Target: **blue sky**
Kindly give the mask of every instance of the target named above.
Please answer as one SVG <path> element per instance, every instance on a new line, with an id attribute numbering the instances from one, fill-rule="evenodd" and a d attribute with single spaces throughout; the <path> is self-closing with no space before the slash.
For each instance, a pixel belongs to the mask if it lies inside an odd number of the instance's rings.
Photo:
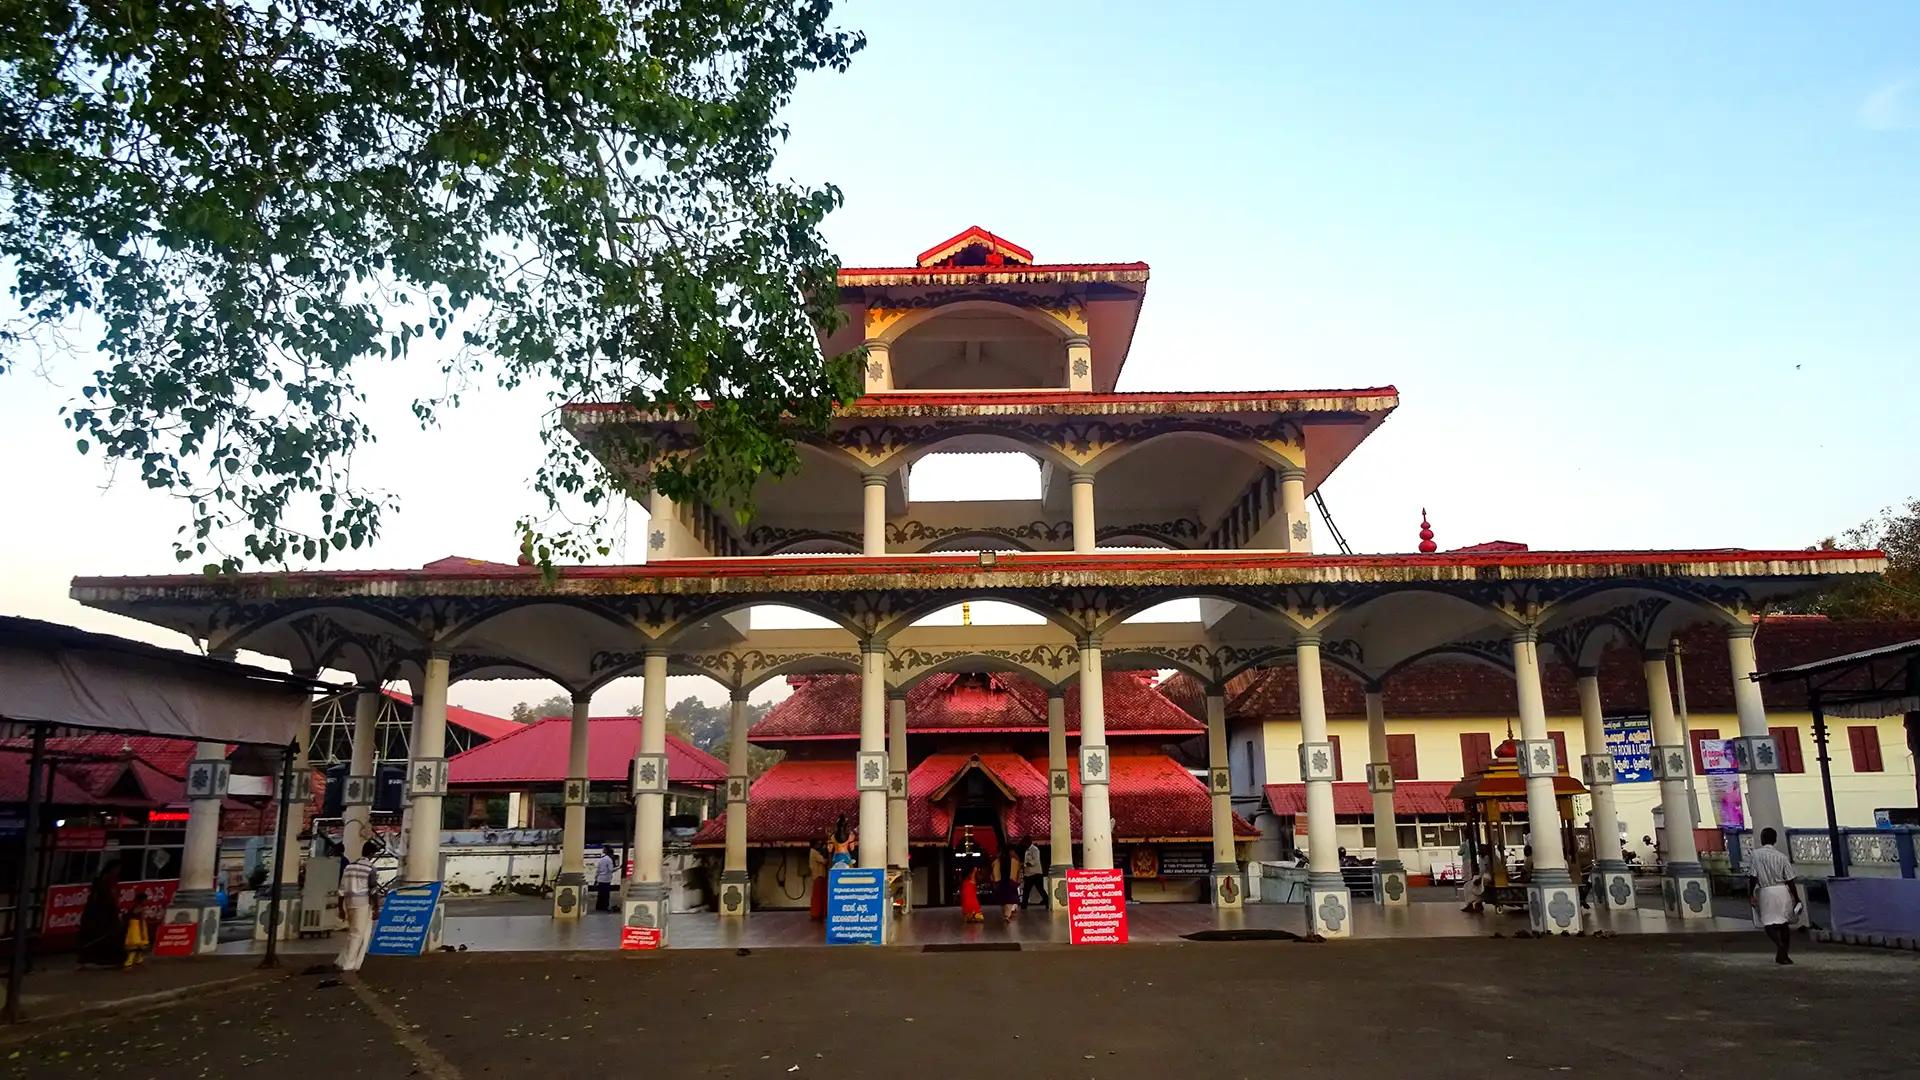
<path id="1" fill-rule="evenodd" d="M 1424 505 L 1444 547 L 1501 537 L 1553 548 L 1804 546 L 1920 491 L 1920 356 L 1920 5 L 1614 5 L 1580 12 L 1486 5 L 932 4 L 864 1 L 841 9 L 871 40 L 848 74 L 809 76 L 789 116 L 794 134 L 780 165 L 797 178 L 834 180 L 848 197 L 827 234 L 848 264 L 894 264 L 969 224 L 985 225 L 1053 261 L 1144 259 L 1154 272 L 1123 390 L 1398 386 L 1403 407 L 1324 487 L 1336 517 L 1358 550 L 1410 550 Z M 88 368 L 70 363 L 0 381 L 0 456 L 16 524 L 0 538 L 0 609 L 127 632 L 132 627 L 65 602 L 70 574 L 169 572 L 168 542 L 183 513 L 161 496 L 103 482 L 98 459 L 79 459 L 54 415 Z M 383 441 L 355 470 L 405 501 L 381 545 L 348 565 L 410 566 L 447 553 L 506 558 L 537 454 L 537 399 L 480 393 L 439 433 L 412 431 L 404 404 L 428 379 L 389 369 L 367 376 Z M 457 688 L 454 700 L 487 709 L 547 693 L 540 686 Z"/>

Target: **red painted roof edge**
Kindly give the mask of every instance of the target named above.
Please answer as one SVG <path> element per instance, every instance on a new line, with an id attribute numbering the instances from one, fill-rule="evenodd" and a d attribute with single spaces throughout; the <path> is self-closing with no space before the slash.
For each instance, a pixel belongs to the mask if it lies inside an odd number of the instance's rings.
<path id="1" fill-rule="evenodd" d="M 914 728 L 908 733 L 913 736 L 937 735 L 1000 734 L 1044 734 L 1049 730 L 1045 725 L 1035 726 L 1019 726 Z M 1197 722 L 1193 728 L 1163 729 L 1109 729 L 1107 734 L 1108 739 L 1139 737 L 1166 737 L 1189 738 L 1204 734 L 1206 728 Z M 836 733 L 755 736 L 752 740 L 755 745 L 769 745 L 782 742 L 852 741 L 860 739 L 859 732 Z M 1068 727 L 1069 736 L 1077 732 L 1077 727 Z"/>
<path id="2" fill-rule="evenodd" d="M 1150 271 L 1149 264 L 1139 261 L 1124 262 L 1062 263 L 1057 264 L 1035 263 L 965 266 L 844 267 L 837 273 L 842 282 L 858 278 L 914 275 L 935 276 L 996 276 L 1035 273 L 1052 273 Z"/>
<path id="3" fill-rule="evenodd" d="M 926 259 L 943 250 L 970 238 L 979 238 L 992 245 L 1000 247 L 1018 255 L 1031 263 L 1033 256 L 1031 251 L 991 232 L 978 225 L 971 225 L 958 233 L 928 248 L 915 257 L 916 264 L 923 264 Z"/>
<path id="4" fill-rule="evenodd" d="M 1341 396 L 1398 396 L 1397 387 L 1390 384 L 1382 387 L 1231 391 L 1085 391 L 1038 389 L 947 391 L 894 391 L 865 395 L 840 407 L 844 410 L 910 404 L 941 406 L 974 404 L 1002 406 L 1012 404 L 1078 405 L 1125 404 L 1288 401 Z M 574 402 L 563 405 L 562 412 L 583 412 L 639 408 L 626 402 Z M 860 415 L 856 412 L 844 413 L 848 416 Z"/>
<path id="5" fill-rule="evenodd" d="M 529 726 L 513 720 L 488 714 L 449 703 L 447 707 L 447 721 L 485 736 L 490 740 L 508 737 Z M 414 704 L 414 699 L 409 693 L 384 687 L 381 693 L 410 707 Z M 488 571 L 516 571 L 523 568 L 490 562 L 487 566 Z M 433 571 L 432 576 L 460 576 L 456 570 Z"/>

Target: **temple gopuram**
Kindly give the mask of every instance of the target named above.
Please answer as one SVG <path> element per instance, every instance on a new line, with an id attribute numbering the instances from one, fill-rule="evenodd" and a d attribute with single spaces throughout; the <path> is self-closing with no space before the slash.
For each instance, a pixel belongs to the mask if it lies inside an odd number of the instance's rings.
<path id="1" fill-rule="evenodd" d="M 646 564 L 537 567 L 453 559 L 417 569 L 75 579 L 76 600 L 194 636 L 215 654 L 244 649 L 284 659 L 297 671 L 347 671 L 364 687 L 347 789 L 349 828 L 365 818 L 380 686 L 405 679 L 416 700 L 405 879 L 434 881 L 448 773 L 444 721 L 453 680 L 545 678 L 575 699 L 557 917 L 578 917 L 593 694 L 617 678 L 644 678 L 642 730 L 633 763 L 634 867 L 622 901 L 626 927 L 668 929 L 662 862 L 667 678 L 701 674 L 734 698 L 724 818 L 700 839 L 722 846 L 718 917 L 745 918 L 769 887 L 750 874 L 750 850 L 811 841 L 845 805 L 858 832 L 858 866 L 912 874 L 918 899 L 941 899 L 939 846 L 952 850 L 954 822 L 1000 822 L 999 842 L 1046 836 L 1055 888 L 1068 866 L 1107 870 L 1137 844 L 1194 839 L 1201 786 L 1171 770 L 1145 707 L 1134 672 L 1179 671 L 1199 689 L 1205 739 L 1207 897 L 1225 908 L 1242 902 L 1225 717 L 1227 686 L 1257 668 L 1287 668 L 1297 701 L 1297 746 L 1261 750 L 1297 758 L 1309 882 L 1304 901 L 1310 928 L 1330 938 L 1351 934 L 1354 898 L 1339 867 L 1334 792 L 1340 757 L 1329 735 L 1322 671 L 1337 668 L 1362 686 L 1369 737 L 1364 776 L 1379 820 L 1395 814 L 1385 705 L 1397 681 L 1424 664 L 1468 660 L 1502 672 L 1514 700 L 1514 764 L 1525 786 L 1526 900 L 1534 930 L 1567 934 L 1583 928 L 1579 874 L 1591 876 L 1597 903 L 1633 903 L 1617 832 L 1597 662 L 1606 650 L 1631 649 L 1642 661 L 1662 804 L 1670 821 L 1687 820 L 1688 751 L 1672 706 L 1664 651 L 1678 630 L 1705 625 L 1728 659 L 1744 793 L 1755 827 L 1779 826 L 1778 756 L 1754 670 L 1753 621 L 1773 604 L 1885 569 L 1881 552 L 1837 550 L 1534 551 L 1510 546 L 1372 554 L 1317 551 L 1310 497 L 1401 404 L 1394 387 L 1193 392 L 1119 390 L 1150 276 L 1145 263 L 1050 263 L 981 228 L 970 228 L 901 265 L 840 272 L 844 327 L 822 342 L 827 355 L 865 348 L 865 391 L 801 444 L 798 472 L 759 483 L 752 522 L 740 527 L 731 509 L 650 496 Z M 932 454 L 1013 451 L 1038 463 L 1037 498 L 942 502 L 915 496 L 914 468 Z M 621 403 L 578 403 L 566 411 L 571 434 L 609 459 L 636 434 L 665 453 L 700 453 L 686 419 Z M 792 761 L 749 787 L 747 695 L 772 679 L 803 682 L 757 737 L 792 749 Z M 1673 919 L 1708 918 L 1707 881 L 1688 831 L 1673 829 L 1664 855 L 1666 910 Z M 1571 674 L 1587 733 L 1577 764 L 1549 738 L 1542 672 Z M 1573 772 L 1591 792 L 1591 862 L 1570 861 L 1555 800 L 1556 778 Z M 1032 612 L 1033 624 L 953 625 L 928 617 L 967 601 L 996 601 Z M 1376 903 L 1406 902 L 1405 868 L 1386 827 L 1374 863 Z M 799 609 L 825 622 L 797 629 L 756 626 L 749 612 L 760 605 Z M 1170 622 L 1141 616 L 1176 600 L 1197 607 L 1198 617 Z"/>

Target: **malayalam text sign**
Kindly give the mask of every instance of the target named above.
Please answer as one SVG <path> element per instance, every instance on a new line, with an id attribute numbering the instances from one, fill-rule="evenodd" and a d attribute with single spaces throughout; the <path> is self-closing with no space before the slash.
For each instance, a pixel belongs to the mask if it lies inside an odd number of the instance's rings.
<path id="1" fill-rule="evenodd" d="M 885 870 L 881 868 L 841 868 L 829 870 L 826 922 L 826 943 L 831 944 L 884 944 L 887 901 Z"/>
<path id="2" fill-rule="evenodd" d="M 46 891 L 46 910 L 41 932 L 42 939 L 61 940 L 77 936 L 91 886 L 83 883 L 48 887 Z M 142 910 L 148 919 L 157 922 L 162 918 L 178 886 L 178 880 L 121 882 L 118 887 L 117 901 L 122 916 L 132 910 L 137 896 L 144 891 L 148 903 Z"/>
<path id="3" fill-rule="evenodd" d="M 661 948 L 662 932 L 660 927 L 623 926 L 621 931 L 620 950 L 655 950 Z"/>
<path id="4" fill-rule="evenodd" d="M 153 951 L 156 956 L 193 956 L 197 939 L 198 923 L 162 923 L 157 926 L 153 938 Z"/>
<path id="5" fill-rule="evenodd" d="M 1734 739 L 1702 739 L 1697 743 L 1702 775 L 1737 775 L 1739 771 L 1734 748 Z"/>
<path id="6" fill-rule="evenodd" d="M 1070 942 L 1075 945 L 1090 944 L 1125 944 L 1128 940 L 1124 879 L 1121 870 L 1072 869 L 1067 871 L 1068 903 L 1070 926 Z"/>
<path id="7" fill-rule="evenodd" d="M 369 955 L 417 956 L 424 952 L 435 913 L 439 902 L 441 883 L 429 883 L 396 887 L 388 891 L 383 898 L 367 951 Z"/>
<path id="8" fill-rule="evenodd" d="M 1614 759 L 1614 783 L 1640 783 L 1651 782 L 1653 778 L 1653 740 L 1649 716 L 1642 715 L 1606 717 L 1603 722 L 1606 750 Z"/>

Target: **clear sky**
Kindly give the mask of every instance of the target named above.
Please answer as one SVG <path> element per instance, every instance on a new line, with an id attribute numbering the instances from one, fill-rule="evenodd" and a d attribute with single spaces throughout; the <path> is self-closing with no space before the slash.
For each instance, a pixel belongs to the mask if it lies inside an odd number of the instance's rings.
<path id="1" fill-rule="evenodd" d="M 810 76 L 794 106 L 783 170 L 840 184 L 848 200 L 827 235 L 848 264 L 896 264 L 971 223 L 991 228 L 1049 261 L 1146 260 L 1154 271 L 1123 390 L 1398 386 L 1402 408 L 1323 488 L 1334 515 L 1358 551 L 1410 551 L 1423 505 L 1444 547 L 1505 538 L 1544 548 L 1803 547 L 1920 491 L 1920 5 L 1620 4 L 1580 11 L 1480 4 L 865 3 L 841 9 L 871 40 L 848 74 Z M 164 497 L 105 480 L 97 458 L 80 459 L 54 414 L 91 367 L 72 359 L 0 379 L 0 493 L 12 521 L 0 535 L 0 610 L 155 638 L 154 632 L 66 601 L 72 574 L 171 572 L 169 540 L 185 512 Z M 538 398 L 481 392 L 438 432 L 415 431 L 405 401 L 430 381 L 417 371 L 370 366 L 366 384 L 383 441 L 355 470 L 405 501 L 379 546 L 346 566 L 415 566 L 446 553 L 509 559 L 537 457 Z M 494 711 L 553 692 L 541 683 L 456 686 L 454 701 Z M 609 712 L 638 701 L 639 687 L 617 684 L 604 694 Z"/>

